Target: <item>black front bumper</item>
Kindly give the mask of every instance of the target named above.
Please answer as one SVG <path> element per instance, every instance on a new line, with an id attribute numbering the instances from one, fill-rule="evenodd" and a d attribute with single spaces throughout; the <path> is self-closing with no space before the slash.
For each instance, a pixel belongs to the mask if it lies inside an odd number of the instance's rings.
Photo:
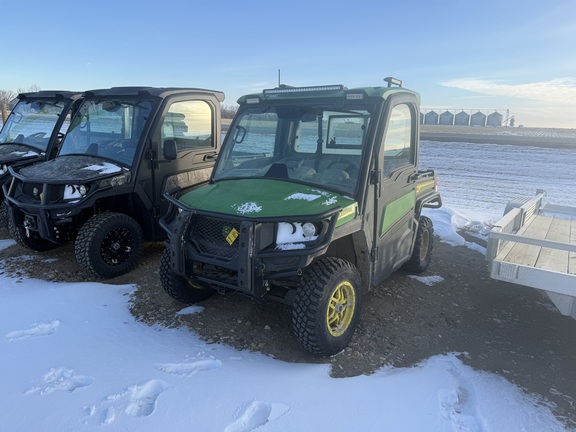
<path id="1" fill-rule="evenodd" d="M 243 292 L 259 298 L 267 293 L 271 284 L 290 285 L 302 275 L 302 270 L 311 263 L 314 258 L 325 253 L 330 243 L 341 207 L 337 207 L 318 215 L 312 216 L 248 219 L 232 215 L 196 210 L 188 207 L 169 195 L 164 195 L 171 203 L 166 216 L 159 222 L 169 237 L 166 247 L 170 254 L 172 268 L 175 273 L 195 282 L 206 286 Z M 275 241 L 276 223 L 281 222 L 306 222 L 317 222 L 321 227 L 318 238 L 298 249 L 278 250 Z"/>

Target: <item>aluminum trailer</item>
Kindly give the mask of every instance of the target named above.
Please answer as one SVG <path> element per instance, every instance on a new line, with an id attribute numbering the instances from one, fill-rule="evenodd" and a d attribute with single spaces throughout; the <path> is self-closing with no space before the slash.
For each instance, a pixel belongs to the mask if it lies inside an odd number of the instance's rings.
<path id="1" fill-rule="evenodd" d="M 549 204 L 544 202 L 545 192 L 539 189 L 534 197 L 510 202 L 506 208 L 504 215 L 494 226 L 489 233 L 488 247 L 486 256 L 491 278 L 543 290 L 562 314 L 576 319 L 576 208 Z"/>

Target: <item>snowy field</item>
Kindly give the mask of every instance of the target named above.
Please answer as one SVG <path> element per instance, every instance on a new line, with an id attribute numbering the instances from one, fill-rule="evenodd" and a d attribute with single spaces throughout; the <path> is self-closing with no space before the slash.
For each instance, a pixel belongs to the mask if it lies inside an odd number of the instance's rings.
<path id="1" fill-rule="evenodd" d="M 201 431 L 247 432 L 252 431 L 372 431 L 463 432 L 564 431 L 563 427 L 536 395 L 526 394 L 500 376 L 471 369 L 459 360 L 456 353 L 433 357 L 410 369 L 384 368 L 372 375 L 340 379 L 330 378 L 328 365 L 291 364 L 221 345 L 207 344 L 188 330 L 151 327 L 135 321 L 129 311 L 130 294 L 137 288 L 96 283 L 51 283 L 5 273 L 0 262 L 0 430 L 12 432 L 59 431 Z M 532 196 L 539 187 L 547 190 L 553 203 L 576 206 L 576 198 L 570 188 L 575 184 L 572 169 L 576 164 L 576 150 L 569 151 L 508 146 L 423 142 L 421 166 L 438 169 L 445 208 L 428 212 L 443 240 L 458 244 L 455 226 L 480 231 L 500 216 L 507 202 L 519 195 Z M 180 313 L 202 313 L 202 307 L 185 308 Z M 13 241 L 0 239 L 0 248 L 9 247 Z M 424 282 L 442 283 L 442 275 Z"/>
<path id="2" fill-rule="evenodd" d="M 576 207 L 576 196 L 574 192 L 576 159 L 576 149 L 559 149 L 490 144 L 478 144 L 423 141 L 421 145 L 420 168 L 431 168 L 437 170 L 439 179 L 439 188 L 445 206 L 462 213 L 469 219 L 490 223 L 501 218 L 507 202 L 519 197 L 533 197 L 538 189 L 543 189 L 547 192 L 548 200 L 555 204 Z"/>

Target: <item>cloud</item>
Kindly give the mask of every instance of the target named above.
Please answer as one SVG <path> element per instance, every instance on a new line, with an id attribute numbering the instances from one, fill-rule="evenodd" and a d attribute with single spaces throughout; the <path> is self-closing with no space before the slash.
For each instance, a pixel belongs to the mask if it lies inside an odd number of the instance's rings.
<path id="1" fill-rule="evenodd" d="M 558 78 L 548 81 L 520 84 L 507 84 L 500 82 L 473 78 L 457 79 L 441 82 L 442 86 L 462 89 L 493 96 L 506 96 L 518 98 L 565 104 L 573 104 L 576 99 L 576 78 L 568 77 Z"/>

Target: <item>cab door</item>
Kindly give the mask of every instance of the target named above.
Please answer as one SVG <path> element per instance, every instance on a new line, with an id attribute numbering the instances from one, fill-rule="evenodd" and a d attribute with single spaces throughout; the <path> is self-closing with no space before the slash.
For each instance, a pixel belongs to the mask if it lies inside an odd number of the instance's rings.
<path id="1" fill-rule="evenodd" d="M 220 137 L 220 126 L 217 121 L 219 105 L 215 98 L 206 95 L 190 98 L 177 97 L 169 99 L 164 107 L 160 118 L 152 134 L 152 148 L 154 163 L 152 168 L 153 198 L 156 217 L 160 217 L 167 211 L 168 203 L 162 195 L 166 192 L 199 184 L 205 182 L 209 179 L 217 154 Z M 175 143 L 176 155 L 175 160 L 164 151 L 169 141 Z"/>
<path id="2" fill-rule="evenodd" d="M 375 251 L 374 282 L 378 283 L 388 276 L 410 257 L 415 233 L 415 205 L 416 201 L 415 180 L 417 173 L 417 158 L 416 151 L 418 131 L 416 103 L 410 95 L 394 97 L 388 104 L 384 114 L 386 118 L 384 131 L 375 163 L 376 169 L 373 175 L 378 176 L 374 189 L 376 214 L 374 231 L 376 247 Z"/>

